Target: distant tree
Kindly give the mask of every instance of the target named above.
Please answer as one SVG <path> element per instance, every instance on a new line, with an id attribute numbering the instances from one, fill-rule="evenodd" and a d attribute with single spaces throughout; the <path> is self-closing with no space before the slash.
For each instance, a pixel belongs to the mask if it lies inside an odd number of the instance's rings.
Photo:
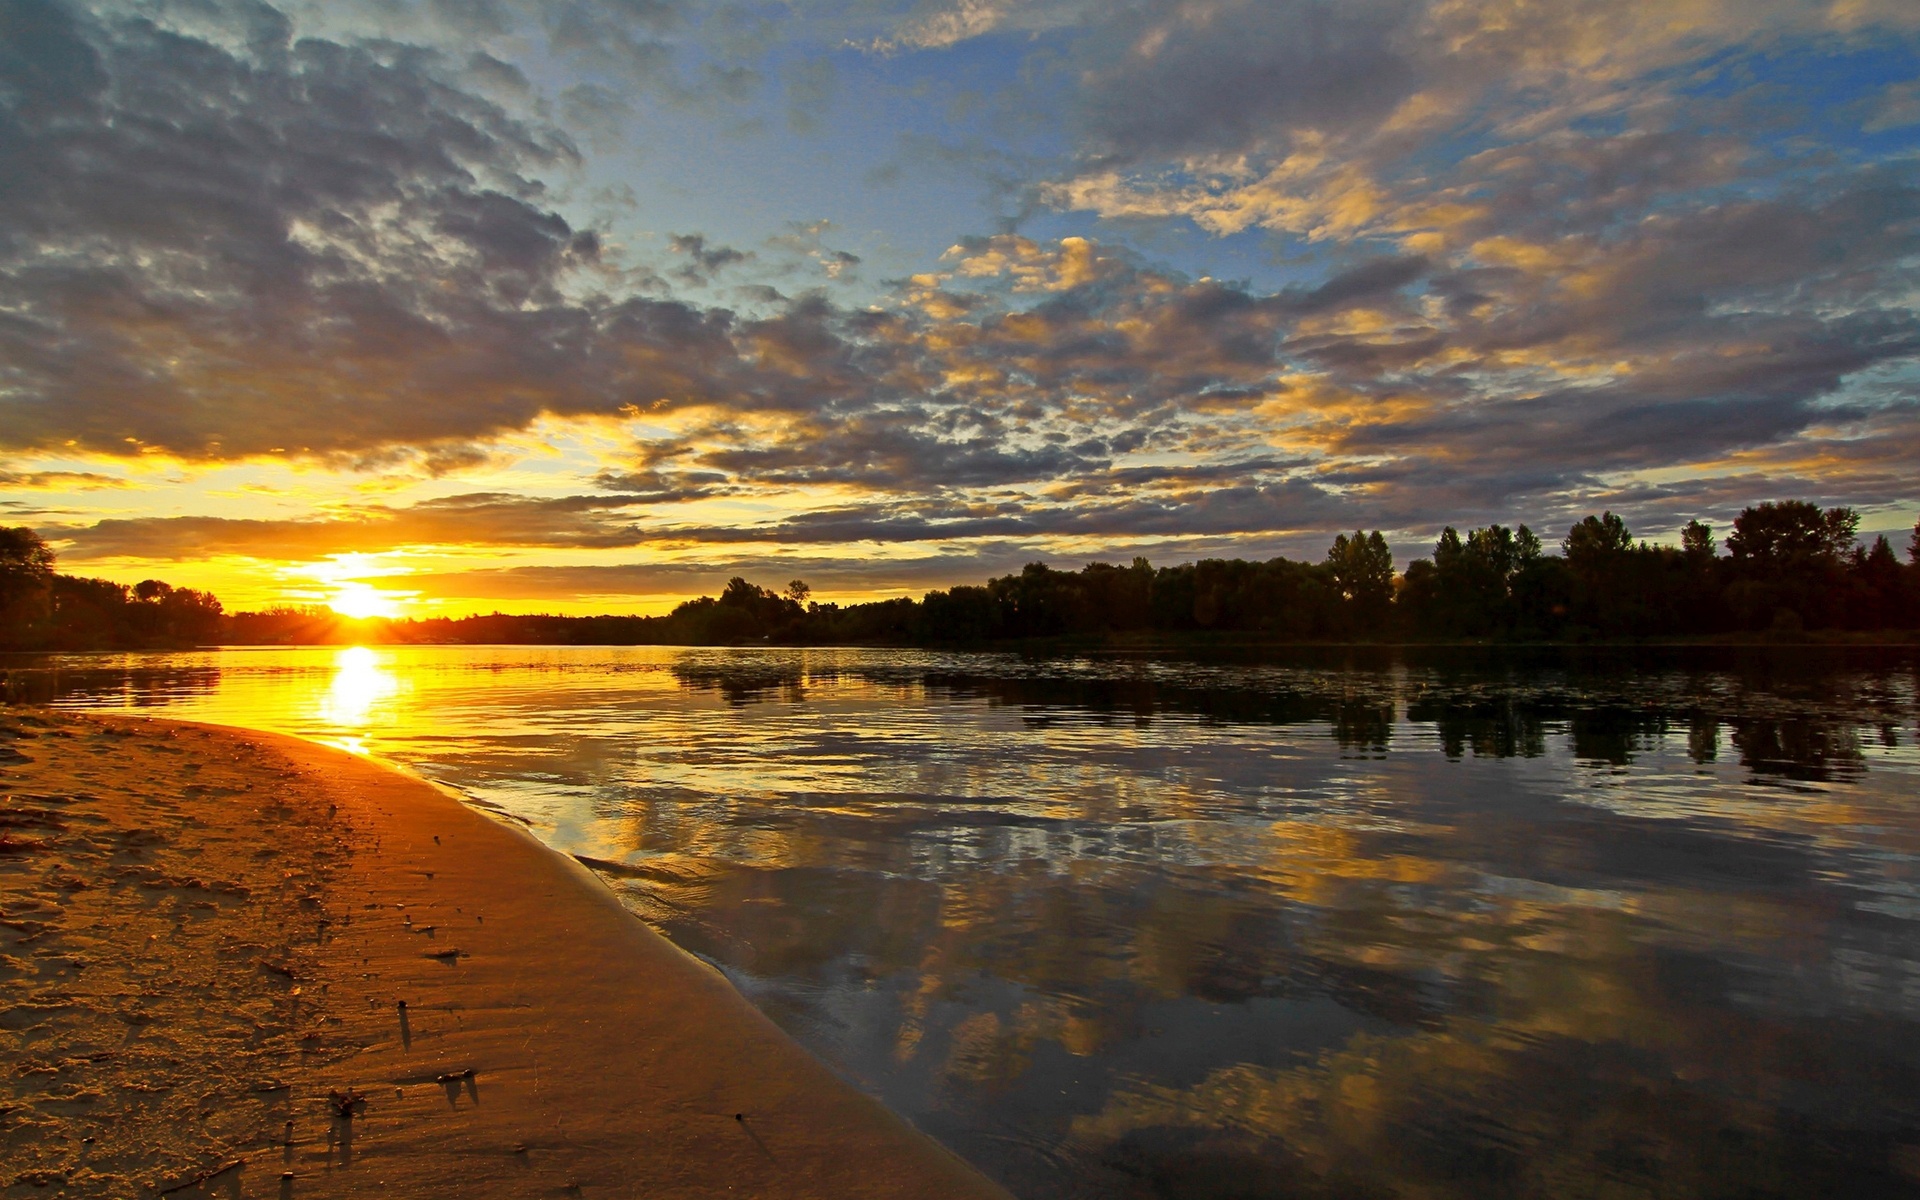
<path id="1" fill-rule="evenodd" d="M 1851 585 L 1848 592 L 1847 623 L 1850 627 L 1868 630 L 1888 629 L 1903 623 L 1905 573 L 1886 536 L 1880 535 L 1869 550 L 1856 550 L 1848 572 Z"/>
<path id="2" fill-rule="evenodd" d="M 675 613 L 687 617 L 691 626 L 690 641 L 724 643 L 751 640 L 769 639 L 782 634 L 804 611 L 796 601 L 737 576 L 731 578 L 716 601 L 711 602 L 711 607 L 694 609 L 684 604 Z"/>
<path id="3" fill-rule="evenodd" d="M 1538 536 L 1526 525 L 1522 524 L 1517 531 L 1514 542 L 1517 564 L 1523 566 L 1527 563 L 1537 560 L 1543 555 L 1544 547 Z"/>
<path id="4" fill-rule="evenodd" d="M 154 602 L 160 612 L 160 635 L 167 642 L 201 644 L 217 640 L 222 628 L 223 607 L 219 599 L 210 593 L 188 588 L 176 588 L 160 583 L 162 591 Z"/>
<path id="5" fill-rule="evenodd" d="M 1357 530 L 1350 540 L 1344 534 L 1336 537 L 1326 557 L 1326 564 L 1332 575 L 1335 589 L 1348 608 L 1353 626 L 1358 632 L 1376 632 L 1386 616 L 1393 596 L 1394 572 L 1391 550 L 1380 532 L 1376 529 L 1370 535 Z"/>
<path id="6" fill-rule="evenodd" d="M 51 584 L 54 577 L 55 553 L 35 531 L 26 527 L 0 528 L 0 646 L 24 647 L 34 644 L 39 640 L 51 615 Z"/>
<path id="7" fill-rule="evenodd" d="M 986 586 L 996 608 L 1004 637 L 1049 637 L 1074 632 L 1079 624 L 1077 619 L 1083 607 L 1083 594 L 1074 576 L 1069 573 L 1055 570 L 1040 562 L 1032 562 L 1025 565 L 1020 573 L 991 579 Z"/>
<path id="8" fill-rule="evenodd" d="M 1884 571 L 1890 568 L 1897 571 L 1899 564 L 1891 545 L 1884 534 L 1877 536 L 1872 547 L 1861 554 L 1860 561 L 1871 570 Z"/>
<path id="9" fill-rule="evenodd" d="M 1711 559 L 1716 557 L 1718 545 L 1710 526 L 1696 519 L 1688 522 L 1682 533 L 1682 551 L 1691 558 L 1700 559 Z"/>
<path id="10" fill-rule="evenodd" d="M 1528 527 L 1523 525 L 1516 531 L 1496 524 L 1472 531 L 1467 541 L 1468 554 L 1493 577 L 1504 583 L 1524 560 L 1540 555 L 1541 543 Z"/>
<path id="11" fill-rule="evenodd" d="M 1905 570 L 1897 625 L 1909 628 L 1920 627 L 1920 521 L 1916 521 L 1908 546 L 1908 564 Z"/>
<path id="12" fill-rule="evenodd" d="M 1517 613 L 1514 603 L 1514 589 L 1517 577 L 1541 556 L 1542 546 L 1537 536 L 1525 524 L 1515 530 L 1496 524 L 1472 532 L 1467 539 L 1466 552 L 1472 599 L 1489 631 L 1510 631 L 1516 623 Z"/>
<path id="13" fill-rule="evenodd" d="M 1710 525 L 1696 519 L 1688 522 L 1681 534 L 1681 549 L 1666 584 L 1670 603 L 1670 632 L 1705 633 L 1723 629 L 1727 623 L 1724 596 L 1727 563 L 1718 556 L 1718 542 Z"/>
<path id="14" fill-rule="evenodd" d="M 1729 553 L 1735 561 L 1777 567 L 1815 561 L 1835 565 L 1853 548 L 1859 517 L 1852 508 L 1821 509 L 1806 501 L 1780 501 L 1747 507 L 1735 520 L 1734 529 L 1727 542 Z"/>
<path id="15" fill-rule="evenodd" d="M 1518 597 L 1537 591 L 1532 578 L 1539 573 L 1543 547 L 1538 537 L 1524 524 L 1516 530 L 1497 524 L 1471 531 L 1464 540 L 1452 526 L 1444 528 L 1435 545 L 1430 566 L 1424 559 L 1409 565 L 1399 599 L 1415 626 L 1429 633 L 1447 636 L 1488 636 L 1509 632 L 1522 622 L 1522 608 Z"/>
<path id="16" fill-rule="evenodd" d="M 1418 559 L 1408 565 L 1398 600 L 1412 626 L 1426 633 L 1447 636 L 1473 631 L 1466 595 L 1466 550 L 1457 530 L 1449 524 L 1438 536 L 1430 559 Z"/>
<path id="17" fill-rule="evenodd" d="M 804 607 L 811 595 L 811 588 L 804 580 L 794 579 L 786 586 L 785 597 L 797 606 Z"/>
<path id="18" fill-rule="evenodd" d="M 0 528 L 0 579 L 30 578 L 42 583 L 52 575 L 56 559 L 55 553 L 35 531 L 27 527 Z"/>
<path id="19" fill-rule="evenodd" d="M 1150 622 L 1155 572 L 1146 558 L 1136 556 L 1128 567 L 1122 568 L 1100 562 L 1089 563 L 1076 577 L 1062 575 L 1062 581 L 1072 587 L 1076 582 L 1080 593 L 1079 612 L 1084 631 L 1104 630 L 1127 631 L 1145 628 Z"/>
<path id="20" fill-rule="evenodd" d="M 1562 543 L 1571 585 L 1569 615 L 1574 626 L 1609 637 L 1647 632 L 1654 620 L 1648 594 L 1653 582 L 1649 554 L 1636 546 L 1630 531 L 1623 519 L 1609 511 L 1597 517 L 1589 515 L 1573 526 Z"/>
<path id="21" fill-rule="evenodd" d="M 1842 608 L 1843 577 L 1854 545 L 1859 515 L 1851 508 L 1837 507 L 1824 510 L 1806 501 L 1781 501 L 1747 507 L 1736 519 L 1727 546 L 1736 579 L 1728 588 L 1728 602 L 1738 619 L 1750 628 L 1817 626 L 1836 623 Z"/>
<path id="22" fill-rule="evenodd" d="M 975 642 L 991 640 L 1002 636 L 999 610 L 990 588 L 978 586 L 957 586 L 949 590 L 929 592 L 925 595 L 917 615 L 915 630 L 918 640 L 937 642 Z"/>
<path id="23" fill-rule="evenodd" d="M 128 646 L 141 637 L 143 631 L 130 627 L 130 589 L 124 585 L 101 579 L 55 575 L 52 581 L 51 643 L 58 648 L 69 649 Z"/>
<path id="24" fill-rule="evenodd" d="M 1606 556 L 1625 554 L 1633 548 L 1632 536 L 1623 519 L 1608 511 L 1598 518 L 1590 515 L 1572 527 L 1563 544 L 1566 559 L 1578 570 L 1585 565 L 1601 562 Z"/>

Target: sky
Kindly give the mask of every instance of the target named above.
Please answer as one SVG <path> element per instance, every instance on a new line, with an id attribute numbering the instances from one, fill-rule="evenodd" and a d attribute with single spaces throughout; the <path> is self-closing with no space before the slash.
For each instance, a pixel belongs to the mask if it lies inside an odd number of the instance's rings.
<path id="1" fill-rule="evenodd" d="M 39 530 L 69 573 L 212 589 L 233 609 L 305 602 L 420 616 L 492 612 L 661 612 L 738 574 L 775 587 L 804 578 L 822 600 L 907 595 L 1044 563 L 1322 555 L 1335 532 L 1381 528 L 1402 562 L 1427 550 L 1441 525 L 1529 524 L 1554 544 L 1581 515 L 1610 509 L 1654 541 L 1779 497 L 1854 506 L 1866 531 L 1906 531 L 1920 510 L 1920 7 L 1909 0 L 767 0 L 156 0 L 130 3 L 0 0 L 0 523 Z"/>

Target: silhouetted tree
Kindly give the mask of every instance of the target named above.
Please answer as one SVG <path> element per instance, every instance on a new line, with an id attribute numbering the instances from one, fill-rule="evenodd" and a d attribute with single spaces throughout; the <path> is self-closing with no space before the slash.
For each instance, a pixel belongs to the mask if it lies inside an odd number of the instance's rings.
<path id="1" fill-rule="evenodd" d="M 1137 556 L 1127 568 L 1121 568 L 1099 562 L 1091 563 L 1079 574 L 1079 583 L 1088 615 L 1100 630 L 1131 631 L 1146 628 L 1150 623 L 1154 571 L 1147 559 Z"/>
<path id="2" fill-rule="evenodd" d="M 1630 530 L 1622 518 L 1609 511 L 1598 517 L 1590 515 L 1572 526 L 1562 545 L 1572 585 L 1570 619 L 1577 626 L 1610 637 L 1643 630 L 1648 624 L 1639 569 L 1643 564 L 1635 562 L 1635 546 Z"/>
<path id="3" fill-rule="evenodd" d="M 1806 501 L 1780 501 L 1745 508 L 1737 518 L 1727 542 L 1734 579 L 1727 592 L 1728 603 L 1738 620 L 1748 628 L 1772 627 L 1787 630 L 1839 623 L 1846 560 L 1853 546 L 1859 516 L 1850 508 L 1821 509 Z"/>
<path id="4" fill-rule="evenodd" d="M 1521 600 L 1537 603 L 1534 593 L 1542 591 L 1538 568 L 1543 551 L 1538 537 L 1524 524 L 1516 530 L 1497 524 L 1471 531 L 1464 541 L 1452 526 L 1445 527 L 1436 543 L 1430 566 L 1423 559 L 1410 564 L 1399 596 L 1415 628 L 1439 636 L 1490 636 L 1507 634 L 1527 623 Z"/>
<path id="5" fill-rule="evenodd" d="M 1711 560 L 1717 556 L 1718 544 L 1709 525 L 1695 519 L 1689 521 L 1682 533 L 1682 550 L 1689 558 L 1697 560 Z"/>
<path id="6" fill-rule="evenodd" d="M 1371 635 L 1382 632 L 1389 618 L 1394 591 L 1394 570 L 1391 550 L 1380 532 L 1376 530 L 1369 535 L 1357 530 L 1351 539 L 1343 535 L 1337 536 L 1327 554 L 1326 565 L 1332 576 L 1333 586 L 1344 603 L 1346 631 Z"/>
<path id="7" fill-rule="evenodd" d="M 54 552 L 33 529 L 24 527 L 0 528 L 0 580 L 9 580 L 19 577 L 29 577 L 42 582 L 52 574 L 56 559 Z"/>
<path id="8" fill-rule="evenodd" d="M 1629 552 L 1633 547 L 1633 539 L 1623 519 L 1608 511 L 1598 518 L 1590 515 L 1571 528 L 1562 546 L 1568 560 L 1578 571 L 1583 565 Z"/>
<path id="9" fill-rule="evenodd" d="M 1852 508 L 1839 507 L 1822 510 L 1807 501 L 1766 502 L 1746 508 L 1735 520 L 1733 533 L 1728 539 L 1728 551 L 1736 561 L 1779 567 L 1805 562 L 1835 563 L 1853 547 L 1859 517 Z"/>
<path id="10" fill-rule="evenodd" d="M 1854 549 L 1848 573 L 1851 585 L 1846 601 L 1846 623 L 1850 628 L 1868 630 L 1892 628 L 1904 624 L 1906 574 L 1886 537 L 1881 534 L 1869 550 Z"/>
<path id="11" fill-rule="evenodd" d="M 696 644 L 726 644 L 746 641 L 785 640 L 805 612 L 798 601 L 736 576 L 730 579 L 718 598 L 704 597 L 683 603 L 670 614 L 660 640 Z"/>
<path id="12" fill-rule="evenodd" d="M 26 527 L 0 528 L 0 646 L 23 647 L 34 644 L 43 634 L 51 613 L 51 582 L 54 577 L 55 554 L 35 531 Z"/>
<path id="13" fill-rule="evenodd" d="M 923 641 L 968 643 L 994 640 L 1006 636 L 1001 625 L 999 608 L 990 588 L 978 586 L 957 586 L 951 589 L 926 593 L 915 626 L 916 638 Z"/>
<path id="14" fill-rule="evenodd" d="M 1683 593 L 1679 600 L 1678 624 L 1673 632 L 1699 633 L 1725 629 L 1727 622 L 1727 611 L 1723 596 L 1725 585 L 1724 561 L 1718 556 L 1718 543 L 1711 526 L 1696 519 L 1690 521 L 1683 530 L 1680 568 L 1684 577 Z"/>

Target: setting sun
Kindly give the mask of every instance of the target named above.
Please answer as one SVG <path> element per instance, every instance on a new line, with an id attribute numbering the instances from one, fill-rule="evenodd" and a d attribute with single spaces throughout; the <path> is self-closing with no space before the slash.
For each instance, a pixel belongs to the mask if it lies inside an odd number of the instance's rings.
<path id="1" fill-rule="evenodd" d="M 364 583 L 347 582 L 340 584 L 335 594 L 326 601 L 328 607 L 340 615 L 356 619 L 376 618 L 391 618 L 399 615 L 406 598 L 394 593 L 385 592 Z"/>

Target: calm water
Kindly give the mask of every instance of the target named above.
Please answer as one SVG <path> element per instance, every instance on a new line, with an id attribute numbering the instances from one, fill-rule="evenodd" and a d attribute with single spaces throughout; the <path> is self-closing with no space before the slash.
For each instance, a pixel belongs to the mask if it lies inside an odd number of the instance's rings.
<path id="1" fill-rule="evenodd" d="M 640 917 L 721 967 L 757 1004 L 846 1075 L 1027 1197 L 1920 1196 L 1920 674 L 1911 656 L 1880 664 L 1807 654 L 1700 660 L 1680 670 L 1626 660 L 1307 661 L 1246 667 L 1154 659 L 1054 660 L 876 651 L 407 648 L 15 659 L 7 685 L 18 696 L 288 730 L 403 763 L 527 821 L 550 845 L 590 859 Z"/>

